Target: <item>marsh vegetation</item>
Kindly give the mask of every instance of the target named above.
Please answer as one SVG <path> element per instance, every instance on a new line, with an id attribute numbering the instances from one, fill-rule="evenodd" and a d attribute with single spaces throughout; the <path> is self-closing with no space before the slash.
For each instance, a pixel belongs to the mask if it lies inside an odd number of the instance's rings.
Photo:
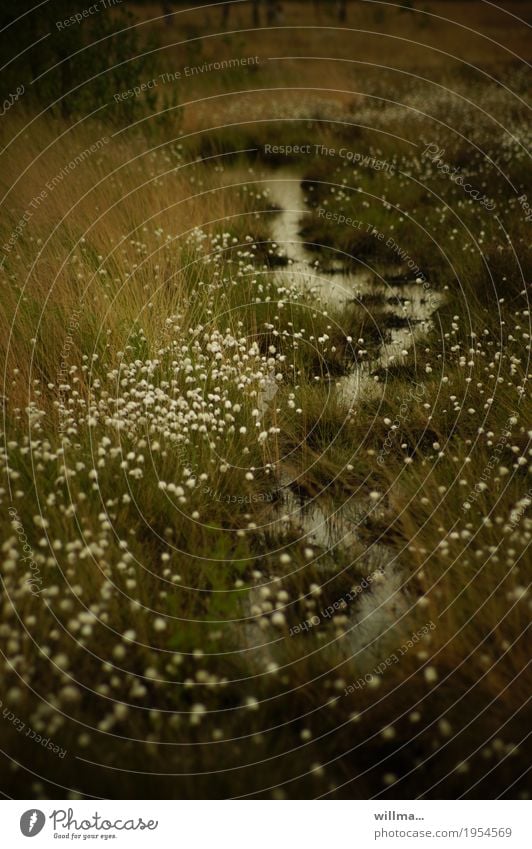
<path id="1" fill-rule="evenodd" d="M 69 107 L 46 109 L 23 97 L 2 120 L 1 344 L 3 357 L 2 610 L 0 642 L 3 658 L 1 746 L 5 756 L 4 792 L 17 797 L 210 798 L 214 797 L 481 798 L 526 796 L 530 539 L 532 522 L 529 373 L 531 249 L 525 197 L 531 176 L 526 77 L 517 58 L 529 52 L 520 20 L 478 3 L 428 3 L 429 14 L 350 5 L 345 26 L 337 26 L 335 6 L 286 3 L 282 26 L 250 29 L 237 3 L 221 33 L 219 8 L 203 13 L 176 7 L 170 24 L 139 4 L 135 40 L 160 47 L 122 83 L 113 76 L 95 90 L 105 106 L 94 115 L 78 92 Z M 260 59 L 186 76 L 183 69 L 252 55 Z M 61 758 L 14 726 L 15 719 L 67 752 Z"/>

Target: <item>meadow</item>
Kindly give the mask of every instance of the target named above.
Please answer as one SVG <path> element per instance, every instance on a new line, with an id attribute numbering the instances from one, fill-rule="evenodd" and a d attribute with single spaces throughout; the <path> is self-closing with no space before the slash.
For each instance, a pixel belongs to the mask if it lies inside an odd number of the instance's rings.
<path id="1" fill-rule="evenodd" d="M 47 71 L 38 102 L 26 92 L 5 111 L 0 128 L 3 409 L 1 693 L 2 792 L 15 798 L 528 798 L 530 559 L 532 487 L 530 396 L 531 185 L 527 26 L 530 3 L 428 2 L 408 10 L 380 3 L 352 3 L 341 26 L 332 4 L 286 3 L 279 26 L 252 27 L 250 4 L 234 4 L 224 27 L 220 6 L 194 10 L 176 4 L 169 20 L 157 4 L 133 4 L 125 43 L 104 33 L 127 66 L 67 94 Z M 71 63 L 89 77 L 93 48 L 105 67 L 112 62 L 94 39 Z M 114 8 L 105 13 L 112 33 L 122 19 Z M 139 66 L 133 35 L 150 59 Z"/>

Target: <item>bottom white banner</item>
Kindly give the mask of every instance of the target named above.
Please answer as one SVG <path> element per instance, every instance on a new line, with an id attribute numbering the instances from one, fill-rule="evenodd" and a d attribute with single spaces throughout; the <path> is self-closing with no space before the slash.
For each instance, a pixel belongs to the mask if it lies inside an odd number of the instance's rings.
<path id="1" fill-rule="evenodd" d="M 340 844 L 345 849 L 374 846 L 425 847 L 499 847 L 503 849 L 527 849 L 532 846 L 530 830 L 530 803 L 526 801 L 405 801 L 384 803 L 368 801 L 262 801 L 96 800 L 56 801 L 7 800 L 0 803 L 1 843 L 6 847 L 28 846 L 28 840 L 35 838 L 35 847 L 56 846 L 64 841 L 101 845 L 102 841 L 118 846 L 191 847 L 233 849 L 268 849 L 300 845 L 308 847 Z"/>

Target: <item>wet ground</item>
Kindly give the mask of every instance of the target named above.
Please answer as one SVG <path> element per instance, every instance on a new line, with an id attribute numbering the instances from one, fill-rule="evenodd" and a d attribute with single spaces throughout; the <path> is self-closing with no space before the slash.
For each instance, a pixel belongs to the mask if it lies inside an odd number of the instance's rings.
<path id="1" fill-rule="evenodd" d="M 281 273 L 290 277 L 290 282 L 311 293 L 323 304 L 324 308 L 333 307 L 341 309 L 353 301 L 367 310 L 371 319 L 371 301 L 375 302 L 389 317 L 382 331 L 382 342 L 378 355 L 366 363 L 357 363 L 348 376 L 341 378 L 342 392 L 349 403 L 354 402 L 361 392 L 375 392 L 378 381 L 373 375 L 380 369 L 401 362 L 417 340 L 433 326 L 431 317 L 442 301 L 440 293 L 433 290 L 428 281 L 408 276 L 407 269 L 397 266 L 373 266 L 330 249 L 320 260 L 307 246 L 300 233 L 305 216 L 310 212 L 301 183 L 301 175 L 291 170 L 277 169 L 274 175 L 260 183 L 267 189 L 271 202 L 280 209 L 272 221 L 272 239 L 279 253 L 288 258 L 289 268 Z"/>

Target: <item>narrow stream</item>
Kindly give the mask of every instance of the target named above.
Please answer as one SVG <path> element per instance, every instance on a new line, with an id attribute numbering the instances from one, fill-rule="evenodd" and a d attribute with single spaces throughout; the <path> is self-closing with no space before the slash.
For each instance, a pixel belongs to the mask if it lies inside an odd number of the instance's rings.
<path id="1" fill-rule="evenodd" d="M 263 182 L 273 203 L 281 209 L 274 217 L 272 231 L 273 242 L 289 260 L 289 270 L 281 273 L 290 275 L 290 282 L 307 291 L 320 300 L 325 308 L 333 306 L 340 309 L 356 300 L 363 306 L 365 297 L 382 297 L 382 309 L 388 314 L 397 318 L 397 326 L 390 325 L 382 335 L 383 340 L 379 355 L 368 364 L 358 365 L 346 376 L 340 379 L 342 393 L 349 402 L 354 401 L 361 393 L 376 392 L 376 382 L 369 373 L 402 360 L 419 337 L 432 327 L 431 316 L 442 302 L 441 295 L 433 290 L 428 298 L 420 282 L 409 280 L 398 283 L 393 280 L 402 269 L 398 265 L 378 270 L 362 265 L 355 272 L 341 255 L 328 257 L 327 268 L 322 269 L 314 254 L 307 248 L 300 234 L 302 224 L 309 211 L 301 184 L 301 175 L 289 169 L 277 169 L 274 176 Z"/>
<path id="2" fill-rule="evenodd" d="M 337 309 L 355 301 L 364 306 L 364 300 L 377 296 L 380 309 L 397 318 L 383 333 L 382 346 L 369 363 L 354 364 L 348 374 L 336 379 L 336 385 L 348 405 L 352 406 L 359 397 L 383 392 L 383 385 L 374 377 L 376 370 L 401 362 L 419 337 L 432 327 L 431 316 L 443 299 L 433 290 L 428 298 L 420 280 L 398 279 L 404 269 L 393 267 L 376 270 L 361 264 L 359 269 L 353 270 L 352 260 L 347 261 L 340 255 L 327 258 L 327 267 L 322 269 L 320 260 L 306 246 L 300 234 L 304 219 L 309 213 L 301 183 L 301 174 L 289 169 L 276 169 L 260 181 L 273 205 L 280 210 L 272 215 L 272 240 L 276 253 L 288 258 L 288 264 L 275 272 L 286 285 L 304 290 L 326 309 Z M 345 646 L 351 653 L 358 653 L 374 642 L 408 608 L 408 601 L 402 588 L 403 577 L 394 564 L 395 554 L 391 547 L 381 544 L 372 544 L 357 564 L 375 578 L 348 611 L 349 623 Z M 330 510 L 326 498 L 303 499 L 291 489 L 291 480 L 280 477 L 284 495 L 276 525 L 281 533 L 289 526 L 300 528 L 301 536 L 321 550 L 355 549 L 360 546 L 356 528 L 372 509 L 367 500 L 351 499 Z M 264 643 L 264 634 L 256 624 L 247 627 L 248 645 L 262 647 L 258 652 L 261 664 L 268 656 L 268 647 Z M 261 603 L 258 591 L 251 591 L 249 606 L 257 609 Z M 380 659 L 373 648 L 368 653 L 376 662 Z"/>

